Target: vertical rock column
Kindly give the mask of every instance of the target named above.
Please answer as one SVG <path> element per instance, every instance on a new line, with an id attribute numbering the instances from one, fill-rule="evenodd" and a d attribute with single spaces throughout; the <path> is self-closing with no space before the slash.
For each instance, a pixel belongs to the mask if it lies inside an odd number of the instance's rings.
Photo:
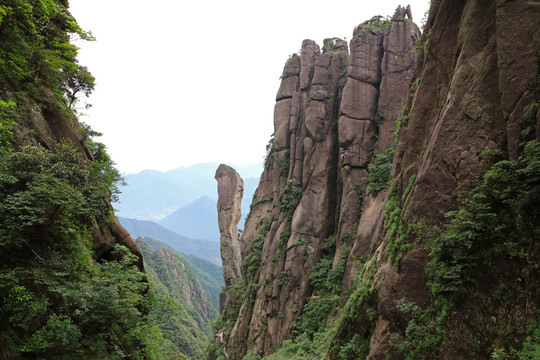
<path id="1" fill-rule="evenodd" d="M 338 232 L 338 247 L 343 243 L 348 246 L 354 241 L 350 255 L 350 260 L 368 252 L 375 246 L 372 240 L 382 210 L 383 194 L 360 194 L 357 190 L 365 188 L 364 179 L 368 174 L 367 167 L 376 153 L 384 151 L 394 145 L 393 135 L 396 129 L 395 123 L 397 118 L 403 115 L 403 105 L 407 100 L 412 73 L 416 64 L 414 48 L 420 37 L 420 31 L 412 21 L 410 7 L 404 8 L 400 6 L 396 11 L 391 22 L 383 23 L 386 27 L 381 30 L 380 19 L 378 27 L 368 23 L 360 26 L 355 30 L 351 46 L 348 80 L 344 92 L 342 106 L 343 115 L 340 120 L 339 128 L 343 185 L 341 215 Z M 344 289 L 348 289 L 355 274 L 349 266 L 344 277 Z M 335 264 L 340 256 L 336 255 Z M 410 19 L 405 19 L 406 14 Z"/>
<path id="2" fill-rule="evenodd" d="M 356 27 L 350 45 L 351 51 L 349 57 L 348 77 L 343 92 L 341 107 L 342 116 L 340 117 L 338 132 L 340 147 L 340 158 L 341 174 L 343 181 L 343 190 L 338 235 L 338 249 L 342 242 L 346 242 L 357 227 L 360 210 L 358 190 L 363 189 L 363 178 L 367 176 L 367 167 L 371 159 L 377 138 L 376 113 L 379 95 L 380 74 L 380 66 L 383 56 L 383 29 L 372 29 L 367 25 Z"/>
<path id="3" fill-rule="evenodd" d="M 380 94 L 378 103 L 377 120 L 379 131 L 379 151 L 383 151 L 394 145 L 394 140 L 392 136 L 396 129 L 395 122 L 398 117 L 403 115 L 403 103 L 406 103 L 408 91 L 411 80 L 411 75 L 415 67 L 416 61 L 416 55 L 414 50 L 416 43 L 420 38 L 420 31 L 414 23 L 403 17 L 407 14 L 412 20 L 410 7 L 404 8 L 398 7 L 392 19 L 392 25 L 385 30 L 383 46 L 384 48 L 384 53 L 381 65 L 381 73 Z M 421 79 L 420 77 L 415 81 L 417 86 Z"/>
<path id="4" fill-rule="evenodd" d="M 243 180 L 235 170 L 227 165 L 221 164 L 216 171 L 215 178 L 218 183 L 218 201 L 217 205 L 219 230 L 221 235 L 220 240 L 220 247 L 222 260 L 224 281 L 226 285 L 233 284 L 237 278 L 241 277 L 242 260 L 241 256 L 243 248 L 239 240 L 237 225 L 241 217 L 241 203 L 243 195 Z"/>

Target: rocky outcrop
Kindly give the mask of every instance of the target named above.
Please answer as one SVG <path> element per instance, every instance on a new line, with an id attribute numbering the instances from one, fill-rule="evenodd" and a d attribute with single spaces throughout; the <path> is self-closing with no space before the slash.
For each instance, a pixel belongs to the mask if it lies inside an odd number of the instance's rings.
<path id="1" fill-rule="evenodd" d="M 372 244 L 382 243 L 377 250 L 377 271 L 374 277 L 375 299 L 380 317 L 371 341 L 370 359 L 382 358 L 376 353 L 390 353 L 390 330 L 397 331 L 408 318 L 396 309 L 396 298 L 411 301 L 423 308 L 428 307 L 432 299 L 426 285 L 426 266 L 429 258 L 426 243 L 430 236 L 425 233 L 426 229 L 440 228 L 446 222 L 444 214 L 458 207 L 456 189 L 474 182 L 486 170 L 482 166 L 482 152 L 493 150 L 500 151 L 505 159 L 517 159 L 522 130 L 533 128 L 532 135 L 538 139 L 539 116 L 525 116 L 524 107 L 534 101 L 534 94 L 528 85 L 537 75 L 537 53 L 540 48 L 540 15 L 540 3 L 527 1 L 444 1 L 432 2 L 426 30 L 421 41 L 422 50 L 419 55 L 411 86 L 415 96 L 406 102 L 406 120 L 400 134 L 391 177 L 395 180 L 395 186 L 386 201 L 396 199 L 399 219 L 395 224 L 403 230 L 394 234 L 389 228 L 390 219 L 379 218 L 378 234 L 372 237 Z M 441 348 L 440 359 L 455 359 L 477 351 L 476 341 L 494 344 L 502 340 L 490 333 L 497 325 L 506 321 L 497 308 L 489 310 L 489 293 L 496 290 L 485 284 L 482 289 L 471 289 L 460 309 L 450 316 L 448 331 Z M 397 264 L 389 261 L 397 240 L 404 233 L 411 250 L 401 250 L 403 258 Z M 521 307 L 522 315 L 533 316 L 536 300 L 530 298 L 527 306 Z M 476 353 L 476 358 L 489 358 L 490 354 Z M 492 318 L 486 319 L 486 313 L 492 314 Z"/>
<path id="2" fill-rule="evenodd" d="M 540 4 L 535 1 L 433 0 L 423 36 L 411 21 L 411 8 L 398 7 L 391 21 L 375 17 L 356 28 L 348 53 L 346 44 L 340 39 L 326 39 L 322 50 L 311 40 L 303 41 L 301 55 L 293 55 L 285 65 L 274 114 L 275 134 L 242 238 L 245 281 L 242 295 L 227 291 L 227 319 L 235 325 L 223 333 L 231 359 L 241 359 L 248 350 L 269 355 L 300 326 L 306 305 L 318 298 L 311 276 L 321 260 L 333 248 L 333 272 L 344 266 L 339 298 L 334 304 L 337 320 L 327 357 L 334 358 L 399 359 L 405 357 L 455 359 L 471 354 L 480 359 L 492 359 L 491 352 L 503 346 L 516 348 L 538 308 L 538 266 L 528 262 L 518 263 L 513 254 L 499 263 L 506 273 L 495 276 L 481 274 L 484 281 L 468 285 L 467 294 L 451 307 L 441 310 L 436 291 L 428 282 L 430 247 L 449 221 L 445 214 L 460 207 L 457 195 L 477 184 L 485 170 L 482 153 L 497 153 L 502 159 L 519 160 L 524 140 L 540 139 L 540 116 L 538 112 L 538 65 Z M 388 191 L 373 192 L 365 178 L 376 171 L 369 166 L 377 154 L 390 154 L 395 146 Z M 521 250 L 527 260 L 538 256 L 537 244 Z M 508 287 L 500 278 L 507 279 L 520 295 L 503 295 Z M 527 280 L 523 280 L 523 266 L 527 266 Z"/>
<path id="3" fill-rule="evenodd" d="M 396 119 L 402 115 L 402 104 L 408 93 L 409 84 L 415 64 L 414 47 L 420 36 L 419 28 L 409 19 L 405 19 L 405 14 L 411 15 L 410 7 L 405 10 L 400 6 L 396 11 L 392 21 L 384 21 L 377 17 L 357 27 L 351 42 L 351 53 L 349 61 L 348 78 L 344 89 L 339 124 L 340 159 L 341 176 L 343 183 L 338 234 L 338 248 L 344 245 L 349 247 L 354 244 L 354 248 L 351 256 L 360 256 L 370 249 L 368 243 L 376 226 L 371 223 L 372 213 L 381 211 L 381 202 L 369 197 L 363 200 L 365 185 L 364 179 L 368 174 L 368 166 L 374 154 L 385 150 L 394 145 L 392 134 L 396 131 L 395 125 Z M 362 211 L 370 217 L 370 226 L 359 220 Z M 336 254 L 335 265 L 339 260 L 341 254 Z"/>
<path id="4" fill-rule="evenodd" d="M 76 117 L 67 111 L 63 111 L 51 90 L 44 88 L 42 103 L 38 104 L 29 98 L 24 105 L 28 110 L 24 121 L 20 122 L 14 130 L 12 141 L 15 149 L 28 144 L 40 145 L 52 152 L 59 143 L 68 141 L 91 162 L 95 159 L 88 147 L 83 130 Z M 126 247 L 139 258 L 137 265 L 139 269 L 144 270 L 142 254 L 126 229 L 121 225 L 116 218 L 111 221 L 99 222 L 91 231 L 91 235 L 94 255 L 95 259 L 107 259 L 116 244 L 120 244 Z M 113 211 L 108 199 L 103 199 L 109 208 Z"/>
<path id="5" fill-rule="evenodd" d="M 223 274 L 226 286 L 234 283 L 237 278 L 241 278 L 242 259 L 241 256 L 244 247 L 240 244 L 237 224 L 241 217 L 241 205 L 243 194 L 243 180 L 235 170 L 229 166 L 221 164 L 216 171 L 215 178 L 218 183 L 218 201 L 217 205 L 219 230 L 221 234 L 220 241 L 220 246 L 223 268 Z"/>
<path id="6" fill-rule="evenodd" d="M 274 137 L 270 143 L 264 171 L 240 242 L 245 245 L 241 257 L 244 261 L 245 284 L 250 287 L 249 295 L 240 305 L 238 317 L 229 319 L 234 323 L 227 341 L 227 350 L 232 359 L 240 359 L 248 350 L 269 354 L 288 338 L 306 303 L 314 292 L 309 276 L 321 258 L 324 240 L 335 236 L 335 248 L 352 248 L 361 208 L 361 193 L 368 166 L 374 154 L 392 144 L 391 125 L 401 111 L 401 103 L 408 93 L 408 84 L 414 64 L 413 48 L 420 31 L 410 20 L 383 21 L 379 17 L 360 25 L 355 31 L 349 47 L 345 41 L 335 38 L 324 40 L 322 49 L 313 40 L 303 40 L 300 54 L 293 54 L 286 63 L 277 95 L 274 116 Z M 226 302 L 229 309 L 235 305 L 230 292 Z M 384 118 L 378 115 L 379 107 L 383 107 Z M 336 251 L 336 263 L 340 258 L 341 251 Z M 376 147 L 377 139 L 382 145 Z"/>

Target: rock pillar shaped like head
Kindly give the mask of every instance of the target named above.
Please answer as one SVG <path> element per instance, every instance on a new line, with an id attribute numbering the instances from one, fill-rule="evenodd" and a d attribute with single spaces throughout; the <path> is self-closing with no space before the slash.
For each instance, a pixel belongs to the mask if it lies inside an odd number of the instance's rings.
<path id="1" fill-rule="evenodd" d="M 231 167 L 221 163 L 216 172 L 215 177 L 218 183 L 218 201 L 217 205 L 218 217 L 218 222 L 220 233 L 220 249 L 222 260 L 223 272 L 224 280 L 227 286 L 234 283 L 236 279 L 241 277 L 242 262 L 241 255 L 241 246 L 238 231 L 238 223 L 241 217 L 241 205 L 243 194 L 243 181 L 239 174 Z"/>

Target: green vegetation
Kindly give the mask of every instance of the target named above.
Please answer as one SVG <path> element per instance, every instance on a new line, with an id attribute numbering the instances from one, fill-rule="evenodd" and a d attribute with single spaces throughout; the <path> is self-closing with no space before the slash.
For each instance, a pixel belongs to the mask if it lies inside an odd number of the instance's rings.
<path id="1" fill-rule="evenodd" d="M 375 16 L 370 19 L 365 21 L 359 25 L 358 25 L 357 29 L 369 30 L 370 31 L 374 29 L 385 29 L 391 26 L 393 22 L 390 17 L 385 17 L 378 15 L 379 16 Z"/>
<path id="2" fill-rule="evenodd" d="M 404 126 L 406 126 L 409 118 L 409 117 L 408 113 L 407 115 L 403 115 L 397 118 L 396 121 L 396 130 L 393 136 L 396 141 L 400 133 L 401 128 Z"/>
<path id="3" fill-rule="evenodd" d="M 0 150 L 0 260 L 0 311 L 3 315 L 0 325 L 0 357 L 14 359 L 25 358 L 86 359 L 119 358 L 140 359 L 178 359 L 175 348 L 167 338 L 168 333 L 154 326 L 159 313 L 161 318 L 170 316 L 172 308 L 166 306 L 152 294 L 144 295 L 148 288 L 146 277 L 136 265 L 140 261 L 127 248 L 120 246 L 105 254 L 101 261 L 94 261 L 91 234 L 99 226 L 105 226 L 113 217 L 107 201 L 121 179 L 101 146 L 96 153 L 96 161 L 89 162 L 69 141 L 57 144 L 54 152 L 39 146 L 26 146 L 15 152 L 6 144 Z"/>
<path id="4" fill-rule="evenodd" d="M 281 209 L 285 212 L 287 212 L 290 217 L 299 201 L 303 195 L 303 190 L 299 187 L 294 185 L 291 180 L 289 181 L 285 181 L 282 186 L 282 198 L 280 204 Z"/>
<path id="5" fill-rule="evenodd" d="M 522 299 L 532 290 L 531 296 L 536 297 L 538 288 L 535 266 L 539 253 L 538 240 L 540 233 L 540 221 L 537 205 L 540 199 L 540 143 L 532 140 L 525 145 L 522 155 L 517 161 L 501 160 L 490 166 L 477 186 L 467 192 L 461 200 L 462 209 L 450 212 L 446 215 L 452 218 L 451 222 L 439 236 L 434 236 L 430 243 L 432 259 L 426 270 L 429 280 L 429 285 L 435 300 L 433 306 L 422 311 L 413 303 L 400 302 L 397 309 L 412 316 L 403 339 L 395 345 L 408 359 L 430 358 L 431 354 L 437 353 L 440 342 L 446 336 L 445 325 L 454 310 L 461 308 L 464 299 L 471 296 L 471 291 L 479 291 L 489 283 L 492 290 L 500 289 L 492 296 L 499 297 L 502 290 L 505 297 L 517 300 Z M 477 352 L 490 355 L 495 359 L 534 359 L 540 354 L 540 341 L 538 326 L 540 320 L 537 313 L 525 337 L 519 336 L 519 329 L 478 329 Z M 503 338 L 502 347 L 492 348 L 492 340 Z M 501 316 L 504 320 L 504 314 L 495 311 L 494 318 Z M 526 340 L 519 344 L 519 338 Z"/>
<path id="6" fill-rule="evenodd" d="M 192 255 L 180 255 L 191 265 L 192 269 L 205 291 L 210 296 L 213 305 L 215 309 L 219 309 L 219 294 L 224 284 L 222 267 L 208 261 Z"/>
<path id="7" fill-rule="evenodd" d="M 393 334 L 392 341 L 394 345 L 400 353 L 404 354 L 406 360 L 423 359 L 428 359 L 436 357 L 439 351 L 439 345 L 442 339 L 442 329 L 440 321 L 433 321 L 429 310 L 425 312 L 413 302 L 408 302 L 404 299 L 399 299 L 396 306 L 398 310 L 410 318 L 405 331 L 405 335 L 404 339 L 400 339 L 397 334 Z"/>
<path id="8" fill-rule="evenodd" d="M 481 279 L 482 274 L 498 272 L 500 261 L 519 263 L 527 267 L 533 263 L 538 250 L 537 240 L 540 233 L 540 218 L 536 210 L 540 195 L 540 143 L 532 141 L 525 146 L 523 154 L 519 161 L 502 160 L 494 164 L 484 175 L 481 184 L 472 190 L 461 201 L 463 209 L 450 212 L 446 215 L 453 218 L 447 230 L 432 242 L 432 251 L 433 259 L 430 264 L 429 271 L 433 293 L 438 298 L 445 299 L 444 307 L 450 306 L 460 297 L 466 295 L 466 288 Z M 521 276 L 527 277 L 525 270 Z"/>
<path id="9" fill-rule="evenodd" d="M 390 147 L 390 148 L 376 155 L 368 166 L 368 176 L 364 179 L 369 188 L 370 193 L 377 194 L 378 192 L 387 188 L 389 180 L 392 167 L 392 163 L 395 151 L 395 147 Z"/>
<path id="10" fill-rule="evenodd" d="M 494 349 L 490 356 L 494 360 L 504 360 L 508 359 L 525 360 L 532 360 L 540 358 L 540 320 L 537 319 L 530 325 L 528 330 L 527 335 L 521 346 L 521 350 L 517 350 L 511 347 L 507 350 L 508 349 L 500 348 Z"/>
<path id="11" fill-rule="evenodd" d="M 220 258 L 219 247 L 219 243 L 214 241 L 200 240 L 194 240 L 178 234 L 155 223 L 156 222 L 122 218 L 118 218 L 121 223 L 130 233 L 133 238 L 144 237 L 145 242 L 154 244 L 155 239 L 159 239 L 159 242 L 166 244 L 179 253 L 193 255 L 208 260 Z"/>
<path id="12" fill-rule="evenodd" d="M 156 322 L 172 313 L 173 308 L 149 289 L 147 275 L 143 273 L 141 259 L 124 246 L 108 246 L 116 241 L 111 233 L 111 222 L 114 218 L 110 201 L 115 199 L 123 180 L 107 153 L 104 145 L 93 140 L 98 134 L 85 125 L 79 126 L 74 116 L 73 107 L 80 94 L 88 95 L 94 88 L 94 78 L 76 59 L 78 48 L 69 41 L 76 39 L 93 40 L 91 34 L 82 30 L 69 13 L 67 0 L 5 0 L 0 6 L 0 314 L 0 359 L 180 359 L 184 358 L 168 338 L 169 333 L 155 326 Z M 54 137 L 61 137 L 66 134 L 50 134 L 33 124 L 33 119 L 42 115 L 46 122 L 65 121 L 83 136 L 79 145 L 66 140 L 54 144 Z"/>
<path id="13" fill-rule="evenodd" d="M 373 276 L 376 270 L 375 259 L 372 259 L 365 263 L 361 272 L 356 276 L 354 290 L 343 309 L 334 329 L 330 328 L 329 332 L 332 336 L 328 353 L 329 358 L 344 360 L 350 360 L 367 357 L 369 349 L 369 341 L 374 329 L 376 317 L 376 311 L 372 308 L 373 292 Z M 368 318 L 368 322 L 359 320 Z"/>
<path id="14" fill-rule="evenodd" d="M 251 215 L 251 213 L 254 207 L 255 207 L 258 205 L 265 203 L 270 202 L 274 199 L 271 198 L 267 199 L 256 199 L 256 194 L 253 195 L 253 200 L 250 205 L 249 209 L 249 213 L 247 215 L 245 219 L 245 224 L 248 221 Z"/>
<path id="15" fill-rule="evenodd" d="M 405 221 L 409 212 L 410 206 L 403 211 L 402 204 L 409 193 L 404 193 L 401 198 L 398 198 L 397 189 L 397 181 L 393 180 L 391 183 L 389 193 L 389 198 L 384 209 L 384 214 L 386 221 L 385 230 L 385 237 L 388 241 L 388 253 L 389 261 L 399 263 L 404 252 L 410 248 L 410 244 L 405 244 L 406 239 L 411 232 L 412 227 L 408 225 L 407 226 Z M 415 177 L 411 177 L 412 181 L 410 181 L 408 188 L 410 190 L 414 181 Z"/>
<path id="16" fill-rule="evenodd" d="M 19 0 L 5 0 L 0 7 L 0 87 L 3 91 L 0 96 L 5 99 L 11 95 L 5 89 L 15 89 L 20 95 L 29 96 L 45 105 L 44 97 L 48 89 L 52 89 L 58 100 L 68 108 L 76 102 L 78 96 L 81 92 L 87 95 L 94 89 L 94 79 L 86 67 L 80 65 L 76 58 L 78 51 L 77 47 L 68 41 L 75 39 L 93 40 L 92 34 L 82 30 L 70 14 L 67 8 L 67 1 L 53 0 L 38 0 L 30 2 Z M 17 103 L 18 110 L 22 110 L 22 103 Z"/>
<path id="17" fill-rule="evenodd" d="M 137 243 L 143 254 L 145 267 L 148 277 L 150 288 L 155 295 L 158 301 L 152 308 L 149 315 L 158 331 L 162 333 L 169 347 L 174 349 L 174 353 L 182 354 L 190 358 L 199 359 L 203 357 L 204 350 L 211 337 L 210 325 L 217 317 L 217 311 L 213 306 L 208 295 L 201 291 L 201 285 L 189 263 L 173 250 L 167 247 L 157 250 L 153 250 L 144 241 L 138 240 Z"/>
<path id="18" fill-rule="evenodd" d="M 144 275 L 135 265 L 139 260 L 124 247 L 117 247 L 106 256 L 116 260 L 97 262 L 93 260 L 90 234 L 97 222 L 106 223 L 111 217 L 110 209 L 105 200 L 110 192 L 107 186 L 106 174 L 95 169 L 96 163 L 90 163 L 68 142 L 58 144 L 55 153 L 38 146 L 27 146 L 18 151 L 1 150 L 0 159 L 0 250 L 0 311 L 3 315 L 0 324 L 0 357 L 16 359 L 22 357 L 67 359 L 122 358 L 152 357 L 152 348 L 156 346 L 155 337 L 149 329 L 147 310 L 152 304 L 152 299 L 142 295 L 147 286 Z"/>
<path id="19" fill-rule="evenodd" d="M 225 306 L 221 311 L 218 318 L 212 325 L 212 329 L 215 333 L 219 330 L 223 331 L 224 339 L 228 339 L 238 316 L 241 316 L 240 310 L 243 303 L 248 302 L 249 307 L 253 306 L 253 302 L 257 289 L 261 286 L 258 285 L 257 272 L 261 265 L 263 260 L 261 257 L 265 239 L 270 229 L 270 221 L 267 217 L 260 220 L 257 236 L 249 245 L 250 247 L 246 257 L 243 270 L 244 277 L 229 285 L 222 289 L 222 293 L 225 299 Z M 209 344 L 206 350 L 207 358 L 212 359 L 221 359 L 223 346 L 216 341 Z M 249 312 L 249 308 L 243 310 Z"/>
<path id="20" fill-rule="evenodd" d="M 423 61 L 425 62 L 427 58 L 429 42 L 431 34 L 431 30 L 425 35 L 425 39 L 422 43 L 420 39 L 416 42 L 414 51 L 417 53 L 422 50 L 423 57 Z"/>
<path id="21" fill-rule="evenodd" d="M 215 309 L 219 309 L 219 294 L 224 283 L 223 276 L 223 268 L 211 262 L 196 256 L 182 253 L 170 246 L 164 243 L 148 237 L 144 237 L 143 239 L 137 239 L 138 244 L 141 241 L 145 243 L 145 248 L 149 246 L 152 251 L 156 251 L 165 248 L 172 253 L 179 254 L 182 259 L 188 262 L 197 279 L 211 299 Z"/>
<path id="22" fill-rule="evenodd" d="M 249 281 L 255 281 L 255 274 L 261 263 L 261 256 L 264 243 L 267 234 L 269 230 L 269 223 L 267 220 L 263 220 L 261 225 L 255 238 L 250 244 L 250 250 L 246 257 L 244 266 L 245 270 L 245 278 Z"/>
<path id="23" fill-rule="evenodd" d="M 301 335 L 294 340 L 285 340 L 280 348 L 273 354 L 264 358 L 266 360 L 290 360 L 306 360 L 321 359 L 321 355 L 318 349 L 318 346 L 314 346 L 314 342 L 309 339 L 306 335 Z M 243 358 L 243 360 L 260 359 L 260 356 L 250 353 Z"/>
<path id="24" fill-rule="evenodd" d="M 264 161 L 264 166 L 265 168 L 270 167 L 275 156 L 275 145 L 274 134 L 272 134 L 266 146 L 266 153 Z"/>
<path id="25" fill-rule="evenodd" d="M 310 282 L 314 289 L 312 297 L 308 299 L 304 307 L 303 312 L 298 321 L 297 330 L 298 334 L 305 334 L 312 340 L 316 333 L 325 330 L 327 323 L 327 319 L 339 298 L 341 287 L 341 282 L 345 269 L 348 251 L 343 248 L 341 260 L 335 268 L 332 268 L 336 245 L 336 240 L 335 236 L 331 236 L 323 242 L 322 253 L 322 257 L 310 273 Z"/>

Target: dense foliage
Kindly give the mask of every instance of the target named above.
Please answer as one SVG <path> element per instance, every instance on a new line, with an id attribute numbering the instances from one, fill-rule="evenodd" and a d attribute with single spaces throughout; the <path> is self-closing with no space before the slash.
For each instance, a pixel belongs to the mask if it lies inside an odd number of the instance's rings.
<path id="1" fill-rule="evenodd" d="M 152 338 L 146 330 L 148 324 L 146 314 L 151 303 L 143 294 L 147 287 L 146 277 L 135 265 L 138 259 L 124 247 L 117 247 L 110 256 L 117 261 L 96 262 L 92 257 L 91 231 L 96 227 L 96 221 L 106 223 L 111 216 L 110 208 L 104 198 L 109 192 L 106 182 L 94 168 L 98 163 L 89 163 L 68 143 L 60 143 L 54 153 L 39 146 L 27 146 L 16 152 L 4 148 L 0 154 L 0 285 L 0 358 L 15 358 L 97 359 L 102 358 L 149 358 Z"/>
<path id="2" fill-rule="evenodd" d="M 93 253 L 96 237 L 110 237 L 109 225 L 113 218 L 110 200 L 115 198 L 122 178 L 107 153 L 104 145 L 90 138 L 98 134 L 86 126 L 78 126 L 72 108 L 79 94 L 90 94 L 95 81 L 87 69 L 76 62 L 77 47 L 69 41 L 79 39 L 92 40 L 92 36 L 81 29 L 69 13 L 67 0 L 4 0 L 0 6 L 0 359 L 179 359 L 178 355 L 154 325 L 155 317 L 148 312 L 160 305 L 153 294 L 148 292 L 147 276 L 140 269 L 140 259 L 124 246 L 115 245 L 99 257 Z M 51 123 L 50 114 L 56 114 L 55 121 L 70 123 L 82 136 L 81 144 L 74 144 L 67 140 L 53 142 L 63 134 L 56 134 L 50 124 L 35 125 L 34 119 Z M 87 147 L 87 154 L 80 151 L 85 139 Z"/>
<path id="3" fill-rule="evenodd" d="M 46 89 L 52 89 L 59 100 L 70 106 L 76 101 L 78 94 L 83 93 L 87 95 L 94 89 L 94 79 L 86 67 L 80 65 L 76 59 L 78 48 L 69 41 L 75 39 L 93 40 L 92 35 L 82 30 L 68 11 L 68 2 L 64 0 L 4 0 L 0 6 L 0 87 L 3 91 L 2 97 L 4 97 L 7 89 L 13 89 L 21 93 L 28 93 L 36 100 L 42 99 Z"/>
<path id="4" fill-rule="evenodd" d="M 157 250 L 153 250 L 150 246 L 141 239 L 137 239 L 137 243 L 143 254 L 150 287 L 158 299 L 158 306 L 154 306 L 150 313 L 150 317 L 157 320 L 154 325 L 159 329 L 168 343 L 172 345 L 176 353 L 181 354 L 193 359 L 200 359 L 211 335 L 210 326 L 211 322 L 216 319 L 217 313 L 209 297 L 204 291 L 189 263 L 169 247 L 161 247 Z"/>
<path id="5" fill-rule="evenodd" d="M 382 190 L 386 189 L 389 181 L 392 164 L 393 156 L 394 158 L 395 147 L 390 147 L 390 148 L 374 156 L 371 162 L 368 166 L 368 175 L 365 180 L 366 184 L 368 184 L 370 192 L 375 194 Z"/>
<path id="6" fill-rule="evenodd" d="M 142 240 L 154 251 L 164 248 L 179 254 L 181 258 L 189 264 L 194 273 L 207 295 L 209 295 L 215 309 L 219 309 L 219 294 L 224 283 L 223 276 L 223 271 L 222 267 L 196 256 L 183 253 L 176 249 L 183 249 L 183 245 L 180 245 L 175 248 L 155 239 L 148 237 L 144 237 Z"/>

